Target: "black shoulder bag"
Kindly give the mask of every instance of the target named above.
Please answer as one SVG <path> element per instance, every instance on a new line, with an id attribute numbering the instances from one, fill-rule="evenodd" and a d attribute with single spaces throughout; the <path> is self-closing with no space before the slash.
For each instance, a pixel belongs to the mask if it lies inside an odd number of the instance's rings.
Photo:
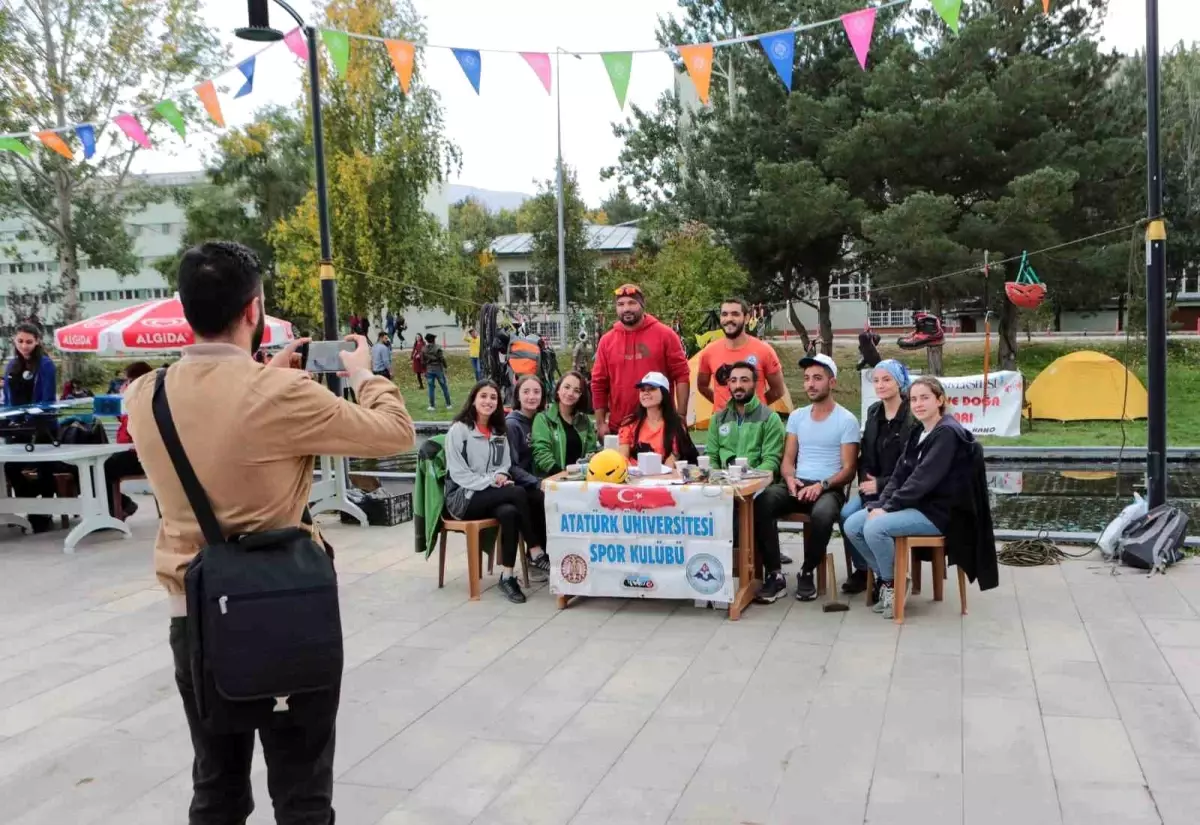
<path id="1" fill-rule="evenodd" d="M 204 536 L 205 545 L 188 566 L 185 578 L 191 668 L 199 717 L 214 732 L 237 732 L 275 725 L 300 725 L 307 719 L 337 712 L 344 657 L 336 574 L 330 556 L 309 531 L 297 526 L 226 538 L 181 443 L 167 401 L 164 370 L 158 370 L 153 399 L 153 413 L 163 441 Z"/>

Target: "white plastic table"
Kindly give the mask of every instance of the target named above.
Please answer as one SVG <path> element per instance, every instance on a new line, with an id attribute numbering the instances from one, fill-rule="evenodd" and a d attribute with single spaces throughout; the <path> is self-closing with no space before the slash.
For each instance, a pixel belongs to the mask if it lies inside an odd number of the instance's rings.
<path id="1" fill-rule="evenodd" d="M 111 517 L 104 488 L 104 463 L 110 456 L 132 449 L 130 444 L 67 445 L 57 447 L 39 443 L 32 452 L 23 445 L 0 445 L 0 523 L 19 526 L 28 531 L 31 527 L 29 521 L 21 515 L 76 516 L 81 520 L 67 535 L 64 544 L 64 552 L 70 554 L 83 537 L 99 530 L 119 530 L 127 539 L 132 534 L 124 522 Z M 9 496 L 7 483 L 3 481 L 3 467 L 9 463 L 48 463 L 61 462 L 77 467 L 79 479 L 79 496 L 75 498 L 17 498 Z"/>

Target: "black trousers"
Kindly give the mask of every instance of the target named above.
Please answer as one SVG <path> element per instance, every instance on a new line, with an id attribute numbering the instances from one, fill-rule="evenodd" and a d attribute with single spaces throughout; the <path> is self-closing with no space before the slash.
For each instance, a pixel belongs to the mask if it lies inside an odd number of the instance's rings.
<path id="1" fill-rule="evenodd" d="M 824 559 L 834 526 L 838 521 L 844 501 L 841 490 L 828 489 L 814 502 L 802 502 L 790 494 L 785 483 L 777 483 L 768 487 L 755 499 L 755 538 L 767 573 L 781 571 L 781 552 L 777 521 L 784 516 L 799 513 L 808 514 L 812 519 L 809 540 L 805 542 L 802 572 L 807 574 L 817 569 Z"/>
<path id="2" fill-rule="evenodd" d="M 537 487 L 525 487 L 533 532 L 535 536 L 542 539 L 540 546 L 544 549 L 548 534 L 547 529 L 544 491 Z M 531 546 L 539 546 L 538 542 L 533 542 Z"/>
<path id="3" fill-rule="evenodd" d="M 104 481 L 110 515 L 115 515 L 114 489 L 117 482 L 123 478 L 133 476 L 140 476 L 145 474 L 136 453 L 133 450 L 115 454 L 106 460 L 104 466 Z"/>
<path id="4" fill-rule="evenodd" d="M 171 618 L 170 643 L 174 659 L 176 683 L 183 702 L 194 749 L 193 776 L 193 797 L 189 810 L 188 825 L 244 825 L 254 808 L 250 777 L 255 732 L 216 734 L 207 729 L 198 717 L 191 673 L 187 618 Z M 258 732 L 268 770 L 268 786 L 274 808 L 276 825 L 334 825 L 332 804 L 336 706 L 327 717 L 308 720 L 304 726 L 262 727 Z"/>
<path id="5" fill-rule="evenodd" d="M 492 487 L 473 493 L 468 502 L 464 517 L 468 520 L 488 518 L 496 518 L 501 524 L 501 565 L 510 568 L 516 564 L 518 537 L 524 538 L 527 546 L 545 546 L 544 523 L 544 497 L 539 508 L 542 512 L 542 533 L 537 533 L 537 526 L 531 516 L 530 498 L 527 490 L 517 485 L 513 484 L 503 487 Z"/>

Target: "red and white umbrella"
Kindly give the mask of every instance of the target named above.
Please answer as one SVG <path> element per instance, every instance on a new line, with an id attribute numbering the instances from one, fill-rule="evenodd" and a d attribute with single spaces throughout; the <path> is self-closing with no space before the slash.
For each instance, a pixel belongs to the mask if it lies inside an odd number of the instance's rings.
<path id="1" fill-rule="evenodd" d="M 183 313 L 181 302 L 177 296 L 169 299 L 161 299 L 104 313 L 93 318 L 59 328 L 55 333 L 56 344 L 59 350 L 113 355 L 132 352 L 174 350 L 194 343 L 194 335 Z M 264 346 L 279 346 L 295 338 L 291 322 L 267 316 L 263 341 Z"/>

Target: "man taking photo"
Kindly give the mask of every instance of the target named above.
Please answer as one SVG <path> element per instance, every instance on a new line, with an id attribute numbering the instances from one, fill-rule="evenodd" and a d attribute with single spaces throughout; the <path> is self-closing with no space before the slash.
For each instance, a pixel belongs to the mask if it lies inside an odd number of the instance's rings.
<path id="1" fill-rule="evenodd" d="M 312 481 L 315 455 L 384 457 L 413 447 L 414 426 L 396 385 L 372 374 L 370 349 L 365 337 L 350 336 L 358 348 L 340 355 L 358 404 L 341 399 L 289 364 L 301 340 L 290 343 L 265 366 L 252 360 L 265 330 L 261 264 L 254 251 L 234 242 L 209 242 L 185 252 L 178 273 L 179 298 L 196 341 L 166 373 L 165 388 L 179 441 L 226 537 L 302 526 Z M 157 577 L 170 594 L 171 619 L 170 636 L 177 686 L 182 698 L 194 748 L 193 793 L 189 816 L 190 825 L 244 823 L 253 809 L 250 775 L 255 732 L 217 732 L 202 720 L 197 706 L 184 580 L 189 563 L 207 543 L 152 413 L 157 374 L 151 373 L 132 383 L 126 393 L 129 430 L 162 513 L 154 554 Z M 289 825 L 332 823 L 334 740 L 337 694 L 328 707 L 301 720 L 280 713 L 258 731 L 264 750 L 276 822 Z"/>
<path id="2" fill-rule="evenodd" d="M 672 329 L 645 312 L 645 297 L 638 285 L 625 284 L 615 290 L 617 320 L 611 329 L 599 340 L 592 372 L 592 389 L 598 437 L 602 439 L 608 434 L 616 432 L 624 421 L 639 408 L 638 382 L 649 372 L 663 373 L 674 386 L 674 402 L 679 415 L 686 416 L 690 386 L 690 372 L 687 359 L 679 338 Z"/>

